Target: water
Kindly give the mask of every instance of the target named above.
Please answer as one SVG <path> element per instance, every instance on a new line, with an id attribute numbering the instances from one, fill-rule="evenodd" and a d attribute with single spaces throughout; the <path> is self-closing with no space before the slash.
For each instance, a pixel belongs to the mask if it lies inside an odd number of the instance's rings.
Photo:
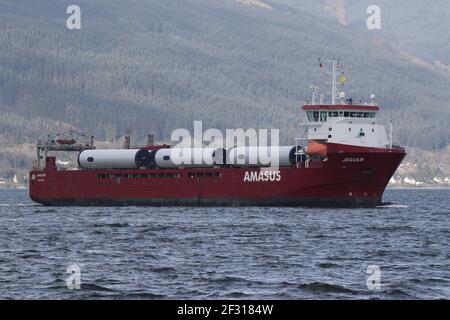
<path id="1" fill-rule="evenodd" d="M 0 298 L 61 299 L 85 299 L 96 298 L 119 299 L 339 299 L 375 299 L 450 298 L 450 189 L 387 189 L 384 200 L 390 204 L 372 209 L 245 208 L 94 208 L 46 207 L 34 204 L 28 199 L 27 190 L 0 190 Z M 81 268 L 81 290 L 69 290 L 66 285 L 67 267 L 75 263 Z M 379 266 L 381 273 L 381 289 L 369 290 L 367 286 L 367 267 L 371 265 Z"/>

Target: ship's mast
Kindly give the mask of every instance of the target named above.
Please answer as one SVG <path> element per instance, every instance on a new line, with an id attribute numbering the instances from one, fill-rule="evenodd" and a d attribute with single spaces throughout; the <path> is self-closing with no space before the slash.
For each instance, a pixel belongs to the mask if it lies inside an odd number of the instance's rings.
<path id="1" fill-rule="evenodd" d="M 332 58 L 334 59 L 319 59 L 320 67 L 322 68 L 323 66 L 322 61 L 331 64 L 332 70 L 331 74 L 332 78 L 331 85 L 331 104 L 336 106 L 337 102 L 338 97 L 339 99 L 338 84 L 339 81 L 338 76 L 338 70 L 342 68 L 340 64 L 338 59 Z M 313 95 L 317 95 L 315 91 L 319 88 L 310 86 L 313 92 Z M 323 96 L 321 95 L 320 94 L 321 101 Z M 322 105 L 322 100 L 321 103 Z"/>
<path id="2" fill-rule="evenodd" d="M 333 59 L 332 62 L 332 93 L 331 91 L 332 99 L 332 105 L 334 105 L 336 104 L 337 86 L 337 80 L 336 78 L 337 74 L 336 70 L 337 66 L 337 60 Z"/>

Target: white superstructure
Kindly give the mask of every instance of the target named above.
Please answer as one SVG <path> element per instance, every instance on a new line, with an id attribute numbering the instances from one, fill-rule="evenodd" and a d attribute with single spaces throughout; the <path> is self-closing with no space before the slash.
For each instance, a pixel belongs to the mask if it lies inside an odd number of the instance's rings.
<path id="1" fill-rule="evenodd" d="M 332 72 L 331 93 L 320 94 L 320 98 L 317 102 L 318 86 L 311 86 L 312 92 L 312 101 L 307 103 L 303 106 L 306 116 L 302 123 L 307 130 L 306 140 L 315 140 L 330 143 L 379 148 L 388 148 L 392 146 L 392 128 L 388 135 L 384 124 L 377 119 L 377 113 L 379 109 L 375 102 L 375 96 L 371 95 L 371 103 L 364 103 L 354 104 L 352 99 L 346 99 L 346 94 L 342 91 L 338 92 L 337 88 L 338 82 L 343 86 L 346 80 L 340 64 L 337 60 L 324 60 L 332 64 Z M 324 102 L 324 96 L 331 94 L 331 102 Z M 322 61 L 319 62 L 322 69 L 323 67 Z"/>

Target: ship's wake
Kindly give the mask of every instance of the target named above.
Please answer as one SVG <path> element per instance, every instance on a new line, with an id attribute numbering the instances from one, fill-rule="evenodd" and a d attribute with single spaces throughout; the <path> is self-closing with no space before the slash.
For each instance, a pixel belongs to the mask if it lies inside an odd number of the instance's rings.
<path id="1" fill-rule="evenodd" d="M 384 203 L 381 205 L 376 207 L 379 208 L 408 208 L 408 205 L 400 204 L 396 203 L 392 203 L 386 202 L 388 203 Z"/>

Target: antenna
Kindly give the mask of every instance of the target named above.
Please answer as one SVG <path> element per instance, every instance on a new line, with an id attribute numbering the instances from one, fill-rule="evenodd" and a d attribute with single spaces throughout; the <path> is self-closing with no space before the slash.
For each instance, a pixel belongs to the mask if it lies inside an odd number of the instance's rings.
<path id="1" fill-rule="evenodd" d="M 311 104 L 314 105 L 316 104 L 316 95 L 318 88 L 317 86 L 309 86 L 310 90 L 311 88 L 312 94 L 312 100 Z"/>
<path id="2" fill-rule="evenodd" d="M 334 105 L 336 104 L 336 101 L 339 97 L 337 88 L 338 82 L 338 69 L 339 69 L 343 68 L 338 59 L 334 58 L 332 59 L 328 59 L 322 60 L 332 64 L 332 69 L 331 96 L 331 104 Z M 319 59 L 321 69 L 323 66 L 323 64 L 321 59 Z"/>
<path id="3" fill-rule="evenodd" d="M 390 124 L 390 149 L 392 149 L 393 145 L 393 123 L 391 119 Z"/>
<path id="4" fill-rule="evenodd" d="M 343 105 L 346 97 L 345 91 L 344 93 L 343 91 L 339 93 L 339 97 L 341 105 L 342 103 Z"/>
<path id="5" fill-rule="evenodd" d="M 337 84 L 336 78 L 337 60 L 333 59 L 332 62 L 332 94 L 331 92 L 332 98 L 332 105 L 335 105 L 336 103 L 336 91 L 337 93 L 336 82 Z"/>
<path id="6" fill-rule="evenodd" d="M 332 59 L 325 59 L 319 58 L 318 60 L 320 69 L 325 71 L 324 73 L 328 79 L 329 75 L 332 77 L 331 82 L 331 92 L 329 91 L 323 93 L 319 91 L 319 87 L 312 86 L 308 87 L 312 90 L 313 98 L 313 104 L 316 103 L 317 98 L 319 98 L 319 104 L 322 105 L 324 104 L 324 97 L 331 95 L 331 103 L 332 105 L 343 104 L 341 93 L 343 89 L 344 84 L 347 80 L 343 70 L 344 66 L 341 64 L 339 59 L 333 57 Z M 325 69 L 325 65 L 331 67 L 332 71 L 330 72 L 326 67 Z M 330 84 L 330 81 L 325 81 L 327 88 Z M 325 102 L 329 104 L 330 102 Z"/>

